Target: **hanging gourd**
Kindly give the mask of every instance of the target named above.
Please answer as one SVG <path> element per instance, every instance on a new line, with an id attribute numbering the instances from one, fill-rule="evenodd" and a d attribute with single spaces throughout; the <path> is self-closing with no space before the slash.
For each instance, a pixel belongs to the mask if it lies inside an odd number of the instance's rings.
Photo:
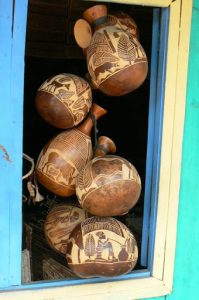
<path id="1" fill-rule="evenodd" d="M 39 182 L 41 184 L 47 189 L 57 195 L 65 197 L 75 194 L 76 177 L 82 169 L 93 156 L 91 137 L 91 132 L 93 125 L 93 118 L 96 120 L 107 112 L 97 104 L 93 104 L 91 112 L 83 123 L 72 129 L 65 130 L 57 135 L 51 140 L 47 144 L 42 150 L 37 161 L 36 170 L 36 175 Z"/>
<path id="2" fill-rule="evenodd" d="M 83 30 L 88 41 L 91 41 L 86 44 L 82 43 L 82 46 L 88 46 L 84 49 L 86 56 L 88 70 L 94 86 L 104 93 L 111 96 L 121 96 L 129 93 L 140 87 L 146 78 L 148 71 L 148 64 L 145 52 L 138 39 L 138 32 L 130 18 L 124 18 L 121 13 L 116 16 L 108 15 L 106 5 L 96 5 L 86 10 L 83 14 L 84 19 L 90 23 L 94 29 L 94 32 L 91 38 L 91 30 Z M 74 33 L 79 45 L 81 45 L 81 40 L 78 33 L 80 25 L 74 28 Z M 86 28 L 86 24 L 82 27 Z"/>
<path id="3" fill-rule="evenodd" d="M 79 76 L 67 73 L 62 73 L 64 74 L 59 74 L 48 79 L 41 85 L 36 94 L 35 101 L 37 110 L 44 120 L 51 125 L 58 128 L 65 129 L 71 128 L 78 125 L 85 118 L 89 111 L 91 107 L 92 103 L 92 94 L 91 89 L 87 81 L 80 77 Z"/>
<path id="4" fill-rule="evenodd" d="M 101 143 L 105 143 L 104 140 L 99 141 L 96 152 L 97 157 L 88 162 L 79 174 L 76 181 L 76 192 L 80 205 L 91 214 L 98 216 L 116 216 L 126 214 L 130 209 L 134 207 L 140 197 L 141 189 L 141 179 L 136 169 L 130 162 L 123 158 L 115 155 L 106 155 L 106 151 L 104 147 L 101 146 Z"/>

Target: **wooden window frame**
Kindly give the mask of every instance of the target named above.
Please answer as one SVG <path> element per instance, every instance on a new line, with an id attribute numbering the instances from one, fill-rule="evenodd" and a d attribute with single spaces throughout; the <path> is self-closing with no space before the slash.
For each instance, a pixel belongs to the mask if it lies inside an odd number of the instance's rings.
<path id="1" fill-rule="evenodd" d="M 19 158 L 22 153 L 22 148 L 17 143 L 16 139 L 11 139 L 1 132 L 0 151 L 1 149 L 0 165 L 3 164 L 2 187 L 0 193 L 0 198 L 4 197 L 4 201 L 1 206 L 0 224 L 1 232 L 1 237 L 4 241 L 1 252 L 4 262 L 0 262 L 0 267 L 9 266 L 9 269 L 1 268 L 6 273 L 0 279 L 3 290 L 0 295 L 1 299 L 32 300 L 63 300 L 70 296 L 71 300 L 80 299 L 115 299 L 119 298 L 128 300 L 161 296 L 171 293 L 173 284 L 173 279 L 177 225 L 178 206 L 180 183 L 181 159 L 186 96 L 186 88 L 190 30 L 191 24 L 192 1 L 183 0 L 169 1 L 145 1 L 116 1 L 110 1 L 131 4 L 141 4 L 165 7 L 170 4 L 170 13 L 167 56 L 162 137 L 159 186 L 158 191 L 158 197 L 157 218 L 154 230 L 155 234 L 155 240 L 152 273 L 145 278 L 140 277 L 131 279 L 123 280 L 114 279 L 110 281 L 102 280 L 90 283 L 83 282 L 83 284 L 54 287 L 50 289 L 46 284 L 44 288 L 36 289 L 22 290 L 21 281 L 16 271 L 12 274 L 14 264 L 16 270 L 20 270 L 22 261 L 15 259 L 15 252 L 22 251 L 14 244 L 14 240 L 15 228 L 21 226 L 21 221 L 16 218 L 16 222 L 9 223 L 6 219 L 20 212 L 19 202 L 10 201 L 8 185 L 14 195 L 21 197 L 20 183 L 22 164 Z M 23 105 L 22 101 L 23 95 L 23 76 L 17 76 L 14 72 L 24 67 L 24 52 L 20 50 L 20 45 L 14 41 L 19 37 L 25 46 L 25 32 L 20 37 L 24 27 L 24 20 L 19 18 L 13 21 L 13 17 L 10 13 L 11 8 L 6 0 L 2 0 L 8 10 L 9 18 L 0 21 L 9 22 L 8 29 L 3 38 L 7 39 L 5 50 L 5 61 L 10 67 L 6 74 L 8 78 L 8 86 L 3 88 L 3 96 L 7 95 L 7 103 L 3 104 L 4 116 L 0 121 L 1 128 L 11 125 L 13 135 L 17 134 L 19 139 L 22 140 L 22 125 L 20 121 L 22 117 Z M 26 17 L 27 0 L 15 0 L 15 9 Z M 9 181 L 10 172 L 16 172 L 17 183 Z M 16 285 L 15 290 L 8 291 L 12 285 Z M 18 191 L 13 191 L 15 185 Z M 10 236 L 6 241 L 6 235 Z M 20 289 L 16 289 L 18 284 Z"/>
<path id="2" fill-rule="evenodd" d="M 172 0 L 123 0 L 125 1 L 119 0 L 109 0 L 111 1 L 103 0 L 97 0 L 97 1 L 104 2 L 118 3 L 122 4 L 139 5 L 147 6 L 160 7 L 167 7 L 174 1 Z M 96 0 L 85 0 L 88 1 L 94 1 L 96 2 Z"/>

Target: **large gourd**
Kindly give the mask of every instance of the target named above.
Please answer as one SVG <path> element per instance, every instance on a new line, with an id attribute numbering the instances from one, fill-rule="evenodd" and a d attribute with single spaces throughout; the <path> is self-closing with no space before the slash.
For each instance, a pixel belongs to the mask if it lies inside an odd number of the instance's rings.
<path id="1" fill-rule="evenodd" d="M 62 129 L 66 129 L 71 128 L 78 125 L 85 118 L 89 111 L 91 107 L 92 103 L 92 94 L 91 89 L 87 81 L 79 76 L 72 74 L 66 73 L 62 73 L 64 74 L 59 74 L 48 79 L 43 83 L 37 91 L 35 99 L 36 107 L 39 113 L 45 121 L 51 125 Z"/>
<path id="2" fill-rule="evenodd" d="M 93 104 L 91 112 L 93 116 L 89 115 L 84 121 L 83 123 L 72 129 L 64 131 L 57 135 L 51 140 L 47 144 L 42 150 L 39 156 L 36 167 L 36 175 L 39 182 L 41 184 L 47 189 L 57 195 L 65 197 L 75 194 L 76 177 L 82 169 L 93 156 L 92 145 L 90 136 L 93 125 L 93 118 L 97 119 L 107 112 L 97 104 Z"/>
<path id="3" fill-rule="evenodd" d="M 120 156 L 112 155 L 107 155 L 105 150 L 103 151 L 104 148 L 100 144 L 97 148 L 96 153 L 97 157 L 88 162 L 87 164 L 78 175 L 76 183 L 76 192 L 80 205 L 91 214 L 98 216 L 116 216 L 126 214 L 138 201 L 141 191 L 141 179 L 135 167 L 128 161 Z"/>
<path id="4" fill-rule="evenodd" d="M 90 23 L 92 24 L 95 30 L 91 39 L 90 45 L 86 48 L 87 66 L 94 86 L 106 94 L 112 96 L 120 96 L 131 92 L 138 88 L 145 81 L 148 71 L 148 64 L 146 55 L 144 50 L 137 38 L 130 30 L 124 30 L 121 26 L 121 21 L 116 17 L 107 16 L 107 7 L 104 5 L 97 5 L 88 9 L 83 13 L 83 17 Z M 126 26 L 129 23 L 125 23 Z"/>
<path id="5" fill-rule="evenodd" d="M 130 231 L 124 224 L 117 220 L 112 218 L 92 217 L 80 223 L 71 233 L 67 245 L 67 249 L 66 256 L 69 266 L 75 274 L 82 278 L 86 278 L 99 276 L 100 277 L 109 277 L 116 276 L 128 273 L 135 267 L 138 256 L 138 250 L 136 241 L 133 234 Z"/>
<path id="6" fill-rule="evenodd" d="M 84 220 L 88 217 L 86 211 L 79 207 L 73 205 L 67 204 L 61 204 L 55 206 L 51 209 L 47 215 L 44 225 L 44 231 L 46 239 L 51 248 L 57 252 L 61 254 L 66 254 L 66 247 L 70 234 L 75 227 Z"/>

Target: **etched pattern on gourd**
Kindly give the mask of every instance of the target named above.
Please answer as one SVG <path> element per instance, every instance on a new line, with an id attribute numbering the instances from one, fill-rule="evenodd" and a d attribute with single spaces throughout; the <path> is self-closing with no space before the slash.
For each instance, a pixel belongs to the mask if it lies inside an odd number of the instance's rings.
<path id="1" fill-rule="evenodd" d="M 97 52 L 104 52 L 111 53 L 113 52 L 112 49 L 109 44 L 106 37 L 103 32 L 96 32 L 93 36 L 91 43 L 88 48 L 87 52 L 88 58 L 89 61 L 90 59 L 90 57 Z"/>
<path id="2" fill-rule="evenodd" d="M 135 46 L 136 52 L 137 53 L 136 62 L 138 59 L 139 63 L 141 61 L 146 62 L 147 60 L 146 54 L 142 46 L 139 42 L 132 34 L 128 33 L 129 39 Z"/>
<path id="3" fill-rule="evenodd" d="M 73 119 L 74 125 L 77 125 L 84 118 L 85 114 L 87 114 L 90 109 L 92 102 L 92 96 L 91 89 L 87 82 L 81 78 L 72 74 L 60 74 L 45 81 L 38 90 L 44 92 L 49 93 L 58 99 L 67 109 Z"/>
<path id="4" fill-rule="evenodd" d="M 134 62 L 137 57 L 135 48 L 134 44 L 130 42 L 129 38 L 125 35 L 121 35 L 118 42 L 118 53 L 119 57 L 120 57 L 126 61 L 128 61 L 130 65 Z"/>
<path id="5" fill-rule="evenodd" d="M 118 21 L 117 17 L 116 17 L 112 15 L 107 15 L 107 22 L 108 24 L 113 26 L 116 25 L 117 25 Z"/>
<path id="6" fill-rule="evenodd" d="M 45 231 L 45 235 L 48 242 L 52 248 L 64 254 L 66 253 L 66 249 L 67 243 L 69 236 L 72 231 L 81 221 L 85 220 L 87 214 L 84 210 L 77 207 L 66 205 L 57 205 L 59 206 L 53 208 L 48 214 L 45 223 L 44 227 Z"/>
<path id="7" fill-rule="evenodd" d="M 91 167 L 92 165 L 90 161 L 86 166 L 79 174 L 77 178 L 76 193 L 78 197 L 80 205 L 83 205 L 84 200 L 85 196 L 93 190 L 94 190 L 99 187 L 95 184 L 94 177 L 93 179 Z M 85 170 L 86 167 L 86 172 Z"/>
<path id="8" fill-rule="evenodd" d="M 108 229 L 108 230 L 113 232 L 120 236 L 124 237 L 123 230 L 123 224 L 117 220 L 112 218 L 100 217 L 94 216 L 96 217 L 89 218 L 82 222 L 81 225 L 81 230 L 83 235 L 85 235 L 90 232 L 97 230 L 101 230 Z M 95 220 L 95 222 L 92 221 Z"/>
<path id="9" fill-rule="evenodd" d="M 87 165 L 80 173 L 77 180 L 76 193 L 78 197 L 80 204 L 82 205 L 88 196 L 94 191 L 108 184 L 121 180 L 127 180 L 134 181 L 141 185 L 141 181 L 137 171 L 134 166 L 127 161 L 118 157 L 114 157 L 108 156 L 110 157 L 97 157 L 87 164 Z M 100 175 L 96 171 L 100 170 Z M 111 162 L 111 168 L 109 167 Z"/>
<path id="10" fill-rule="evenodd" d="M 79 264 L 84 264 L 86 265 L 91 263 L 100 264 L 104 265 L 105 269 L 108 265 L 114 266 L 115 269 L 120 268 L 120 263 L 127 263 L 127 269 L 129 270 L 133 266 L 134 266 L 137 260 L 138 254 L 137 244 L 133 235 L 125 225 L 118 221 L 114 219 L 110 218 L 103 218 L 93 217 L 81 222 L 81 232 L 78 233 L 78 240 L 76 236 L 72 236 L 69 241 L 72 245 L 71 249 L 71 253 L 67 253 L 67 258 L 69 263 L 74 265 Z"/>
<path id="11" fill-rule="evenodd" d="M 87 60 L 88 62 L 88 69 L 92 77 L 92 79 L 96 86 L 98 86 L 104 81 L 110 77 L 123 69 L 130 64 L 124 62 L 123 57 L 119 57 L 117 53 L 118 38 L 119 38 L 121 34 L 121 30 L 113 27 L 109 27 L 109 30 L 104 30 L 99 33 L 96 33 L 96 36 L 100 36 L 100 40 L 97 40 L 97 37 L 94 38 L 92 42 L 96 40 L 96 44 L 92 44 L 88 48 Z M 90 48 L 92 49 L 90 52 Z"/>
<path id="12" fill-rule="evenodd" d="M 77 176 L 79 172 L 92 157 L 92 149 L 91 142 L 90 138 L 78 130 L 74 129 L 67 132 L 68 133 L 64 132 L 55 137 L 49 145 L 47 150 L 43 149 L 39 157 L 37 167 L 39 171 L 52 180 L 58 184 L 65 186 L 71 185 L 75 185 L 75 181 Z M 75 151 L 72 150 L 75 149 Z"/>
<path id="13" fill-rule="evenodd" d="M 136 23 L 134 26 L 133 21 L 128 21 L 128 18 L 119 20 L 115 17 L 109 14 L 106 29 L 102 28 L 98 29 L 94 34 L 90 44 L 87 50 L 87 59 L 88 69 L 94 83 L 98 87 L 106 80 L 110 77 L 134 64 L 142 61 L 147 62 L 146 55 L 142 47 L 133 34 L 136 30 Z M 132 27 L 128 28 L 128 22 L 130 22 L 131 26 Z"/>
<path id="14" fill-rule="evenodd" d="M 106 52 L 98 52 L 93 55 L 93 63 L 95 66 L 97 68 L 104 64 L 108 63 L 106 62 L 113 63 L 118 61 L 118 58 L 111 54 Z"/>

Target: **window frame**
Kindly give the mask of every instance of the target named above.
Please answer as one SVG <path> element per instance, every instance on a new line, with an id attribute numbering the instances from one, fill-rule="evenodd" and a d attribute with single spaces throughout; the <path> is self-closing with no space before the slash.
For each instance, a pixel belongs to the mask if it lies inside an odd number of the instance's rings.
<path id="1" fill-rule="evenodd" d="M 24 73 L 19 71 L 24 68 L 25 29 L 27 9 L 27 0 L 15 0 L 14 10 L 12 1 L 2 0 L 0 4 L 6 10 L 5 19 L 0 19 L 5 25 L 5 33 L 0 29 L 1 34 L 5 43 L 3 51 L 0 52 L 0 58 L 4 60 L 3 69 L 7 71 L 6 75 L 8 79 L 7 84 L 4 88 L 3 95 L 7 100 L 2 103 L 4 113 L 0 121 L 1 128 L 8 128 L 12 134 L 8 136 L 5 132 L 1 130 L 1 149 L 0 163 L 3 167 L 4 174 L 0 174 L 2 186 L 0 193 L 0 199 L 4 199 L 1 206 L 0 225 L 2 239 L 6 241 L 2 246 L 0 264 L 1 270 L 5 270 L 0 278 L 1 286 L 5 290 L 1 294 L 1 299 L 7 299 L 11 296 L 15 299 L 49 299 L 65 299 L 66 295 L 70 295 L 70 299 L 88 298 L 103 299 L 122 297 L 126 299 L 134 299 L 161 296 L 168 294 L 172 291 L 177 223 L 177 219 L 180 179 L 180 171 L 186 92 L 186 88 L 189 42 L 191 16 L 192 8 L 192 1 L 178 0 L 171 3 L 170 10 L 165 88 L 161 154 L 160 161 L 160 172 L 158 192 L 157 219 L 153 229 L 155 233 L 154 254 L 151 274 L 137 271 L 137 278 L 129 278 L 125 280 L 115 279 L 107 281 L 103 279 L 90 282 L 83 281 L 80 285 L 73 285 L 71 280 L 67 286 L 60 282 L 57 287 L 48 290 L 48 283 L 44 286 L 35 284 L 30 285 L 33 290 L 8 291 L 11 287 L 15 290 L 19 289 L 25 289 L 25 285 L 20 286 L 21 282 L 21 238 L 16 235 L 21 231 L 22 224 L 17 215 L 21 215 L 21 185 L 20 181 L 22 170 L 22 145 L 17 141 L 22 140 L 23 93 Z M 124 3 L 133 4 L 143 2 L 129 0 Z M 160 0 L 145 2 L 153 2 L 155 6 L 160 6 Z M 10 198 L 10 194 L 16 196 L 15 202 Z M 162 7 L 168 1 L 162 1 Z M 125 1 L 110 1 L 120 3 Z M 19 240 L 15 243 L 16 236 Z M 16 71 L 20 73 L 16 77 Z M 16 253 L 13 256 L 13 248 Z M 5 80 L 0 72 L 1 78 Z"/>
<path id="2" fill-rule="evenodd" d="M 119 0 L 109 0 L 111 1 L 103 0 L 97 0 L 97 1 L 104 2 L 118 3 L 136 5 L 152 6 L 155 7 L 167 7 L 171 4 L 173 0 L 123 0 L 125 1 Z M 84 0 L 87 1 L 94 1 L 96 2 L 96 0 Z"/>

